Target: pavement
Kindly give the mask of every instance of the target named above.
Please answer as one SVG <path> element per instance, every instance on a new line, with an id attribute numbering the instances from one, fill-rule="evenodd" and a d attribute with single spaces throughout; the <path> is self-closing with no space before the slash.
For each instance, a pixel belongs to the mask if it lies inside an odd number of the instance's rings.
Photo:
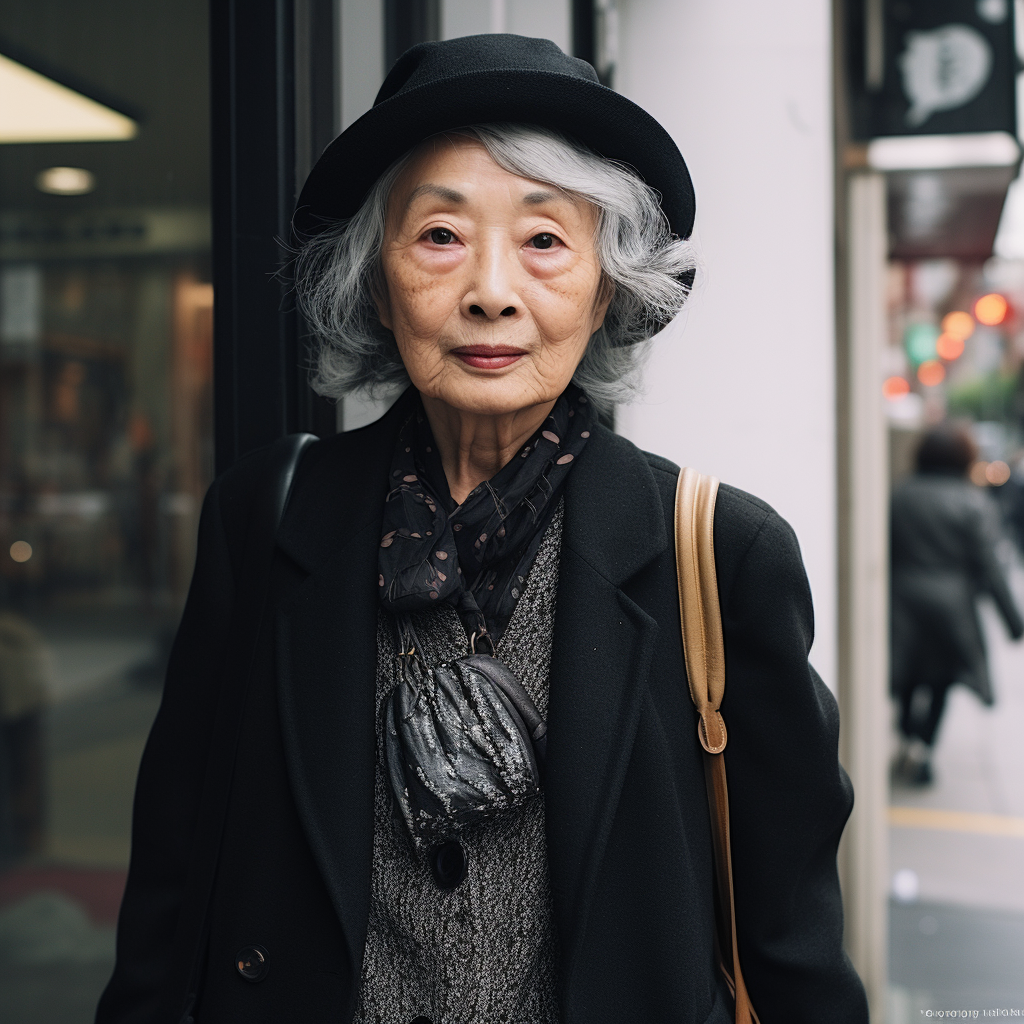
<path id="1" fill-rule="evenodd" d="M 157 671 L 162 637 L 143 623 L 101 620 L 39 623 L 53 668 L 44 718 L 47 811 L 44 847 L 38 855 L 0 871 L 0 1024 L 91 1024 L 96 1003 L 113 967 L 115 924 L 128 866 L 132 795 L 143 747 L 160 699 Z"/>
<path id="2" fill-rule="evenodd" d="M 978 1016 L 1024 1016 L 1024 645 L 1011 642 L 994 607 L 984 603 L 982 610 L 996 695 L 996 706 L 985 709 L 972 693 L 959 686 L 952 691 L 933 759 L 935 783 L 927 789 L 893 788 L 890 800 L 890 867 L 894 887 L 890 915 L 890 995 L 886 1024 L 909 1024 L 946 1011 L 978 1011 Z M 1024 609 L 1024 568 L 1017 559 L 1010 578 L 1020 605 Z"/>

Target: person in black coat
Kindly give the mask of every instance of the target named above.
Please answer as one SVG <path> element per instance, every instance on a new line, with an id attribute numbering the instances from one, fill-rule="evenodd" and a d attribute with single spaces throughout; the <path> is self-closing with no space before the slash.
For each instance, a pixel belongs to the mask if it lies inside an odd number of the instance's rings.
<path id="1" fill-rule="evenodd" d="M 931 429 L 922 440 L 917 453 L 917 472 L 896 486 L 891 503 L 892 610 L 892 690 L 899 703 L 899 725 L 903 743 L 894 768 L 897 779 L 919 785 L 932 782 L 931 756 L 950 687 L 958 682 L 970 687 L 987 706 L 994 702 L 984 639 L 976 604 L 978 595 L 991 595 L 1013 639 L 1024 636 L 1024 623 L 997 557 L 998 513 L 995 504 L 965 477 L 978 452 L 967 428 L 951 422 Z"/>
<path id="2" fill-rule="evenodd" d="M 372 109 L 325 151 L 298 200 L 298 294 L 321 343 L 317 385 L 326 394 L 405 383 L 405 392 L 376 424 L 310 445 L 298 467 L 281 523 L 260 557 L 261 511 L 277 448 L 249 454 L 212 485 L 202 512 L 197 567 L 137 785 L 131 868 L 119 922 L 117 967 L 99 1006 L 97 1022 L 386 1022 L 390 1024 L 725 1024 L 732 1002 L 717 966 L 712 842 L 701 747 L 684 667 L 672 532 L 678 466 L 637 448 L 601 425 L 594 406 L 623 398 L 634 380 L 636 344 L 654 335 L 683 304 L 693 277 L 693 188 L 674 142 L 646 112 L 598 84 L 594 70 L 546 41 L 486 35 L 417 46 L 396 63 Z M 714 548 L 726 654 L 725 716 L 739 951 L 750 996 L 762 1022 L 866 1024 L 865 993 L 844 951 L 836 852 L 853 796 L 837 757 L 838 707 L 806 659 L 814 635 L 810 594 L 793 530 L 763 501 L 723 485 L 714 508 Z"/>

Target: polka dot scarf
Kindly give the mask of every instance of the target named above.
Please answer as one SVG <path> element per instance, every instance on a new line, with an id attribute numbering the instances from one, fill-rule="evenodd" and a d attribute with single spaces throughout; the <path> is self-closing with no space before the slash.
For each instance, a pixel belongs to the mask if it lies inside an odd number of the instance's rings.
<path id="1" fill-rule="evenodd" d="M 471 639 L 471 648 L 494 646 L 511 617 L 569 471 L 585 445 L 596 417 L 591 404 L 580 390 L 572 384 L 561 396 L 540 429 L 492 479 L 476 487 L 459 506 L 453 501 L 430 427 L 420 403 L 401 429 L 392 464 L 379 553 L 379 592 L 383 606 L 403 618 L 443 601 L 454 604 Z"/>

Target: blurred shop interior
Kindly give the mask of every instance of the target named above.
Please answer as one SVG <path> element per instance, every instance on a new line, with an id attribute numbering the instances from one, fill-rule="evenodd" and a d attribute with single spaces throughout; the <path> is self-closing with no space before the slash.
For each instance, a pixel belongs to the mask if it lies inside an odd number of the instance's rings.
<path id="1" fill-rule="evenodd" d="M 632 440 L 760 494 L 793 522 L 804 548 L 819 624 L 812 660 L 838 697 L 843 717 L 842 758 L 858 794 L 841 861 L 850 953 L 870 992 L 873 1021 L 903 1024 L 936 1007 L 1024 1006 L 1024 812 L 1024 646 L 1011 643 L 989 602 L 981 607 L 996 700 L 990 708 L 956 686 L 937 737 L 930 785 L 889 778 L 897 741 L 888 681 L 889 492 L 912 474 L 920 438 L 938 423 L 966 424 L 979 447 L 968 477 L 993 514 L 998 559 L 1024 608 L 1024 203 L 1017 90 L 1024 61 L 1023 0 L 791 0 L 787 5 L 687 0 L 126 0 L 0 0 L 0 1021 L 12 1024 L 87 1024 L 112 967 L 116 916 L 127 870 L 134 775 L 160 696 L 163 671 L 192 573 L 199 513 L 208 483 L 241 455 L 291 430 L 325 435 L 370 421 L 382 406 L 356 397 L 333 407 L 308 388 L 306 335 L 281 268 L 295 193 L 324 145 L 370 106 L 391 61 L 416 41 L 499 30 L 544 37 L 595 64 L 602 81 L 646 105 L 675 134 L 694 174 L 706 270 L 692 305 L 651 360 L 651 401 L 617 415 L 616 426 Z M 783 273 L 765 274 L 762 238 L 772 237 Z"/>
<path id="2" fill-rule="evenodd" d="M 86 1021 L 113 959 L 112 931 L 127 863 L 133 777 L 159 700 L 162 671 L 191 575 L 200 505 L 213 473 L 212 312 L 210 201 L 208 15 L 206 2 L 44 3 L 4 3 L 0 23 L 0 875 L 0 1019 L 7 1021 Z"/>

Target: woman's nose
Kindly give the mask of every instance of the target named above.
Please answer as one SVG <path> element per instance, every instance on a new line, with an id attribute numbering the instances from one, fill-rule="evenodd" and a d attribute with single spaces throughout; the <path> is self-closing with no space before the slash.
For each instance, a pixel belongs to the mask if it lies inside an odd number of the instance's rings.
<path id="1" fill-rule="evenodd" d="M 492 242 L 478 249 L 475 273 L 470 287 L 463 299 L 464 312 L 474 318 L 495 320 L 499 317 L 514 317 L 520 306 L 514 283 L 514 267 L 502 245 Z"/>

